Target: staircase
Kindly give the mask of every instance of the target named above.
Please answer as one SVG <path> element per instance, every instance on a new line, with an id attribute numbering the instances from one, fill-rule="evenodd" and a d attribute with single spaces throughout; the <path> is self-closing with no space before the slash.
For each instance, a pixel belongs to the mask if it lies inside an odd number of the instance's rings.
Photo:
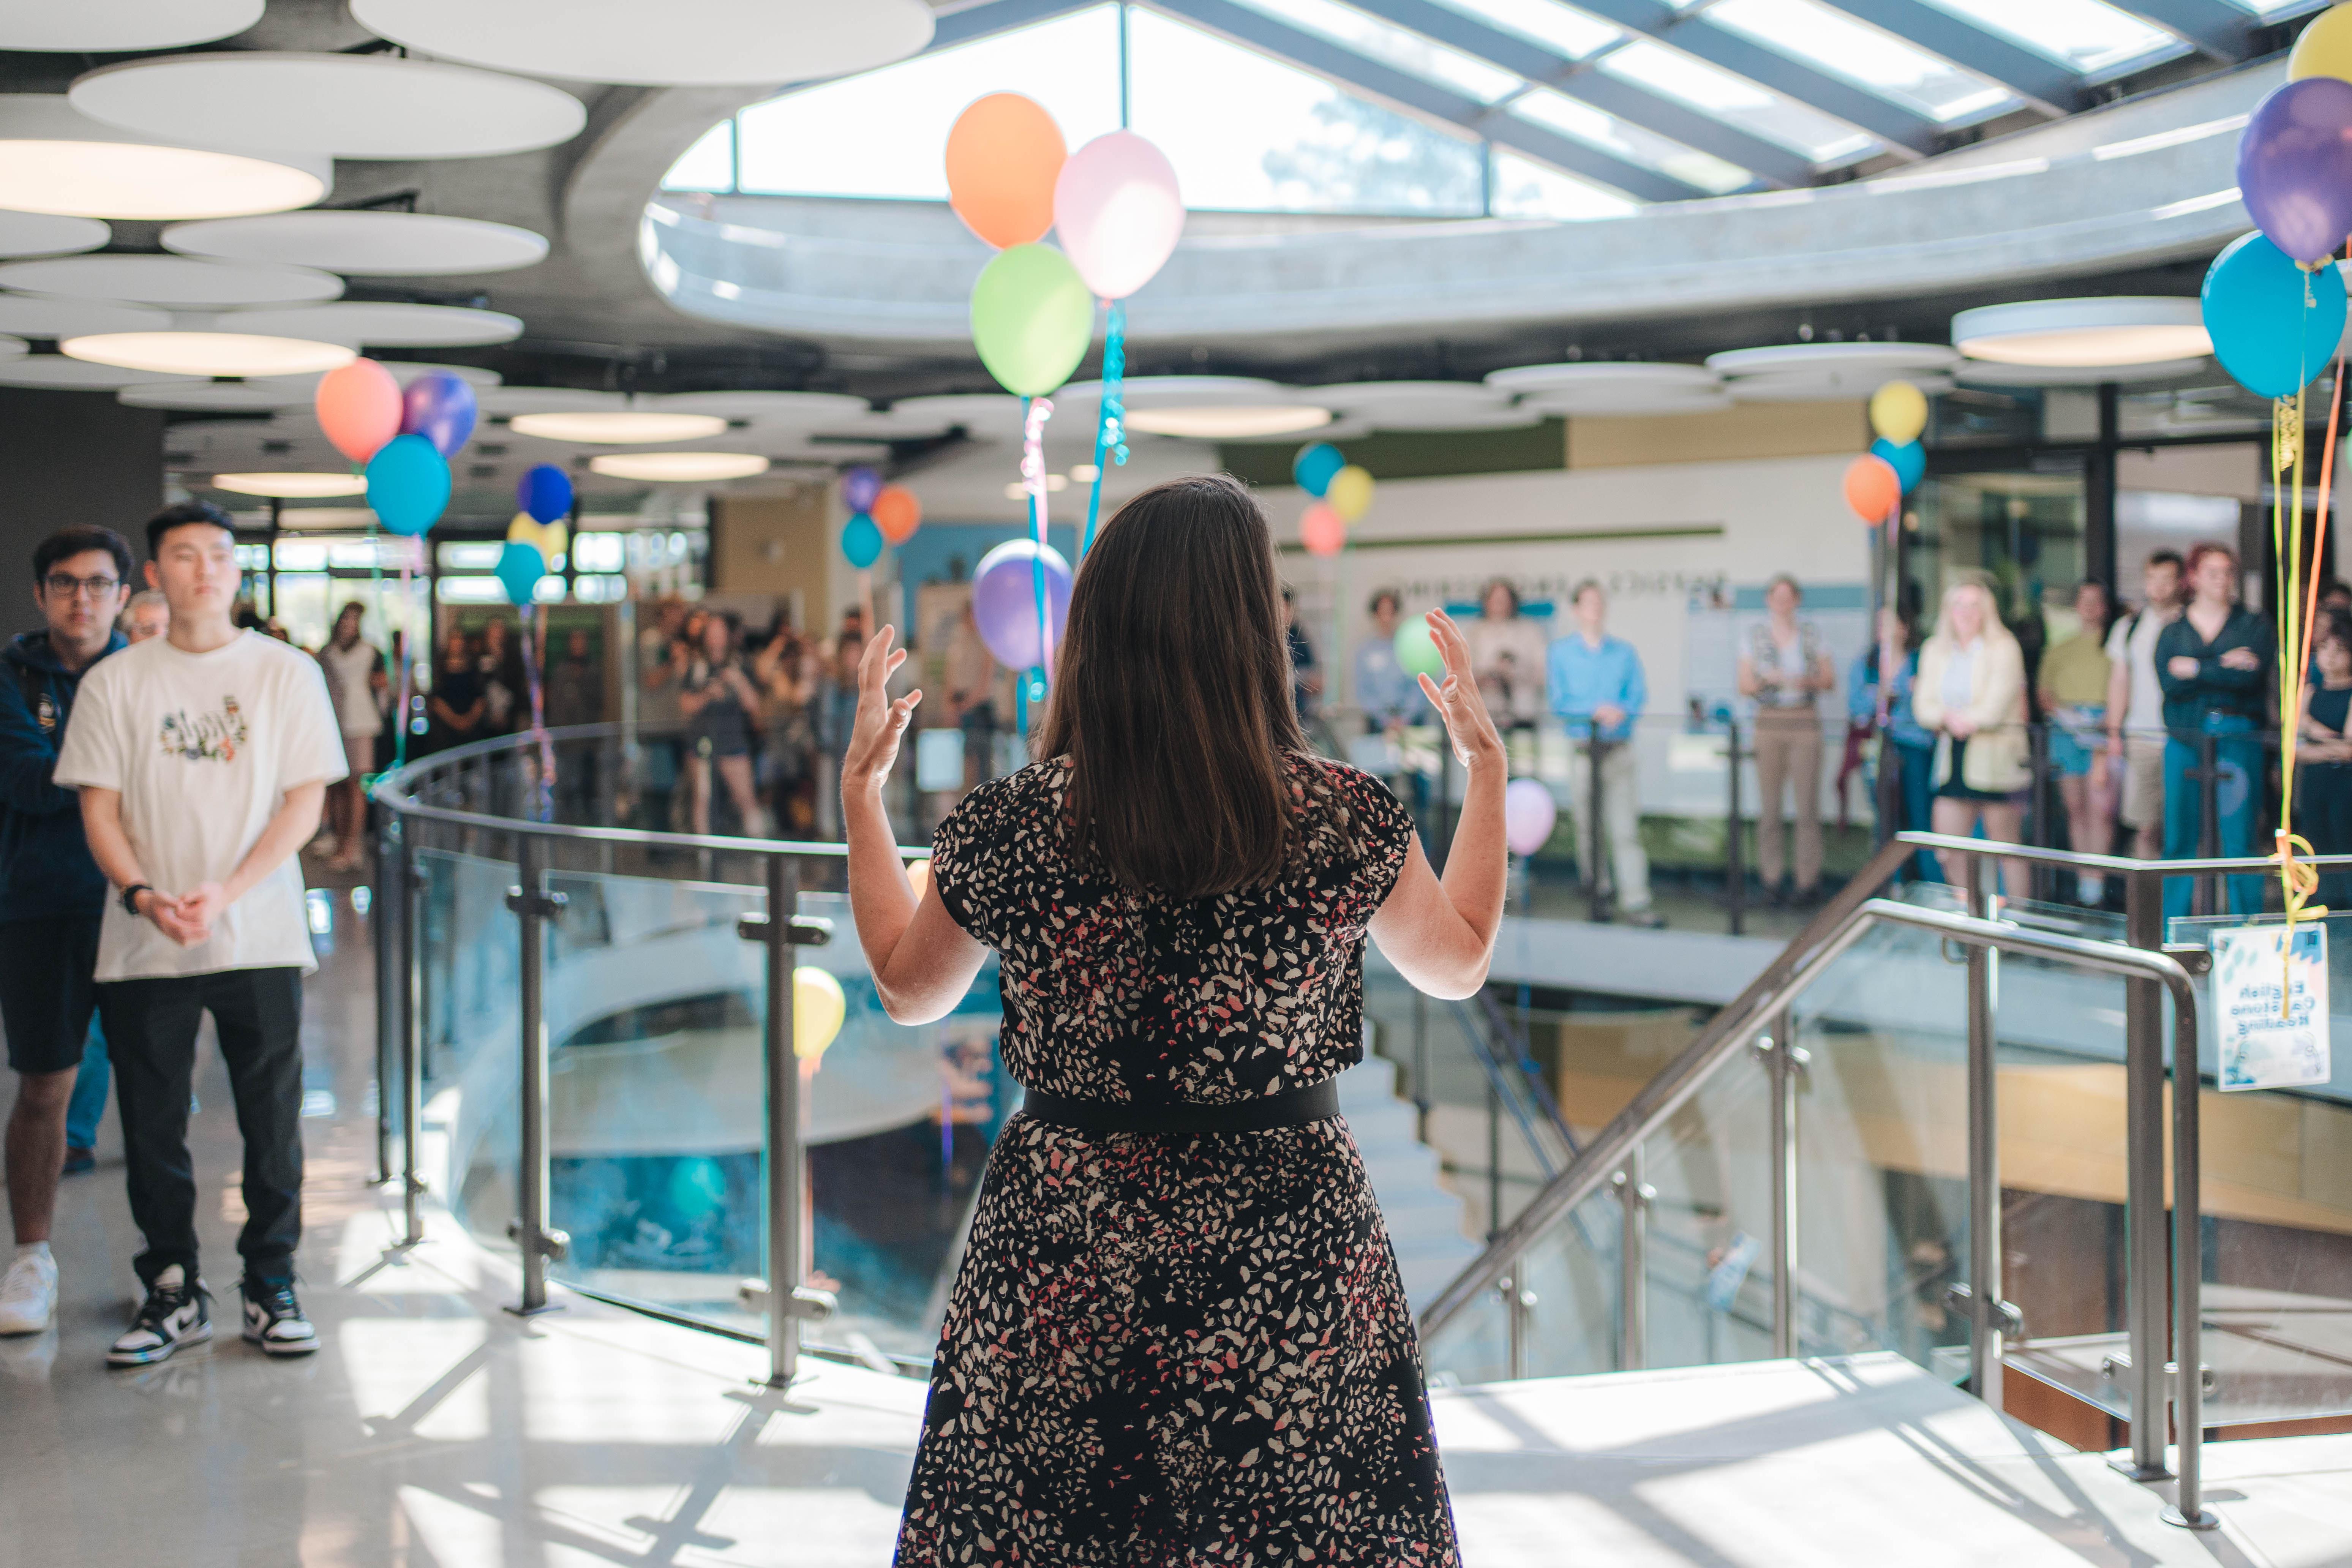
<path id="1" fill-rule="evenodd" d="M 1358 1146 L 1387 1226 L 1409 1302 L 1416 1313 L 1479 1253 L 1479 1245 L 1469 1237 L 1464 1204 L 1441 1184 L 1439 1154 L 1416 1136 L 1416 1108 L 1398 1096 L 1398 1066 L 1370 1052 L 1368 1039 L 1365 1059 L 1338 1079 L 1340 1109 Z"/>

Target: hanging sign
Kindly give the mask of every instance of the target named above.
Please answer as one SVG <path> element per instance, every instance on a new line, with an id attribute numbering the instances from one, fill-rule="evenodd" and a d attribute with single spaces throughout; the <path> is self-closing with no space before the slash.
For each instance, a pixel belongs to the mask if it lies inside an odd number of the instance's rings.
<path id="1" fill-rule="evenodd" d="M 2219 1087 L 2223 1090 L 2247 1090 L 2326 1084 L 2331 1078 L 2326 933 L 2324 924 L 2314 922 L 2290 926 L 2271 924 L 2214 933 L 2212 993 L 2219 1042 Z"/>

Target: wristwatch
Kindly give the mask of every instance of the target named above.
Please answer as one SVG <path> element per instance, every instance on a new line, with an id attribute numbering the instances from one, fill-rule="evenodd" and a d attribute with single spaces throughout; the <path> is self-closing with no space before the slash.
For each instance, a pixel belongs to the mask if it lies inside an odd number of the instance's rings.
<path id="1" fill-rule="evenodd" d="M 127 913 L 136 918 L 141 914 L 136 903 L 139 893 L 154 890 L 151 885 L 142 882 L 126 887 L 121 896 L 121 901 Z"/>

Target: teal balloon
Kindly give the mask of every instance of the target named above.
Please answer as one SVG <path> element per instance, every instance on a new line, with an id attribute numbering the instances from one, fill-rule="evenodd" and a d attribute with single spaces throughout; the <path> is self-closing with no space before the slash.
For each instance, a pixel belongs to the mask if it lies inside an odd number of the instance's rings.
<path id="1" fill-rule="evenodd" d="M 537 584 L 546 574 L 545 559 L 536 545 L 509 540 L 503 546 L 495 572 L 509 603 L 519 606 L 531 603 Z"/>
<path id="2" fill-rule="evenodd" d="M 841 548 L 849 563 L 858 569 L 870 568 L 878 559 L 887 542 L 874 518 L 861 510 L 852 515 L 844 527 L 840 540 Z"/>
<path id="3" fill-rule="evenodd" d="M 1346 464 L 1346 458 L 1338 447 L 1327 442 L 1314 442 L 1302 447 L 1294 458 L 1293 472 L 1295 480 L 1308 495 L 1318 498 L 1325 497 L 1334 478 Z"/>
<path id="4" fill-rule="evenodd" d="M 671 1171 L 667 1185 L 668 1205 L 677 1216 L 692 1223 L 715 1212 L 727 1197 L 726 1176 L 716 1162 L 706 1157 L 691 1157 L 679 1160 Z"/>
<path id="5" fill-rule="evenodd" d="M 1445 673 L 1444 658 L 1423 617 L 1413 616 L 1406 618 L 1400 626 L 1393 638 L 1393 647 L 1401 667 L 1409 675 L 1426 675 L 1442 682 Z"/>
<path id="6" fill-rule="evenodd" d="M 2347 300 L 2341 275 L 2331 266 L 2308 274 L 2261 233 L 2252 231 L 2225 248 L 2208 270 L 2201 294 L 2203 321 L 2222 367 L 2246 390 L 2265 398 L 2288 397 L 2320 374 L 2332 361 L 2346 327 Z"/>
<path id="7" fill-rule="evenodd" d="M 1009 247 L 991 260 L 974 285 L 970 302 L 971 329 L 975 347 L 985 367 L 1008 391 L 1024 397 L 1041 396 L 1065 384 L 1086 353 L 1093 336 L 1095 300 L 1075 268 L 1062 251 L 1040 243 Z"/>
<path id="8" fill-rule="evenodd" d="M 1889 463 L 1897 475 L 1903 492 L 1907 494 L 1915 489 L 1925 477 L 1927 458 L 1923 445 L 1916 440 L 1899 444 L 1880 437 L 1872 443 L 1870 453 Z"/>
<path id="9" fill-rule="evenodd" d="M 416 433 L 394 436 L 371 458 L 364 471 L 367 503 L 388 531 L 409 537 L 423 535 L 440 518 L 451 496 L 452 479 L 446 460 L 428 438 Z"/>

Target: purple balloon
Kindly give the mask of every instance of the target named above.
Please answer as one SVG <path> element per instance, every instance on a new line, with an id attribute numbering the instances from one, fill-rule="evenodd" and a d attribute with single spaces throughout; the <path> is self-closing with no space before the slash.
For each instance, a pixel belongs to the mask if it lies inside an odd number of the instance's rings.
<path id="1" fill-rule="evenodd" d="M 1035 569 L 1038 550 L 1032 540 L 1020 539 L 999 545 L 983 556 L 975 573 L 972 588 L 975 620 L 982 641 L 999 662 L 1017 671 L 1041 664 Z M 1049 546 L 1043 553 L 1047 618 L 1052 629 L 1054 647 L 1059 649 L 1066 622 L 1072 579 L 1068 563 Z"/>
<path id="2" fill-rule="evenodd" d="M 875 501 L 884 486 L 884 480 L 877 471 L 869 467 L 858 466 L 847 469 L 842 476 L 841 485 L 843 503 L 854 513 L 870 512 Z"/>
<path id="3" fill-rule="evenodd" d="M 478 407 L 473 388 L 462 378 L 446 371 L 436 371 L 417 377 L 404 389 L 402 433 L 424 436 L 446 459 L 463 447 L 476 426 Z"/>
<path id="4" fill-rule="evenodd" d="M 2337 248 L 2352 232 L 2352 83 L 2334 77 L 2311 77 L 2287 83 L 2269 95 L 2252 113 L 2241 142 L 2236 174 L 2243 202 L 2263 234 L 2286 255 L 2305 264 L 2316 263 Z"/>

